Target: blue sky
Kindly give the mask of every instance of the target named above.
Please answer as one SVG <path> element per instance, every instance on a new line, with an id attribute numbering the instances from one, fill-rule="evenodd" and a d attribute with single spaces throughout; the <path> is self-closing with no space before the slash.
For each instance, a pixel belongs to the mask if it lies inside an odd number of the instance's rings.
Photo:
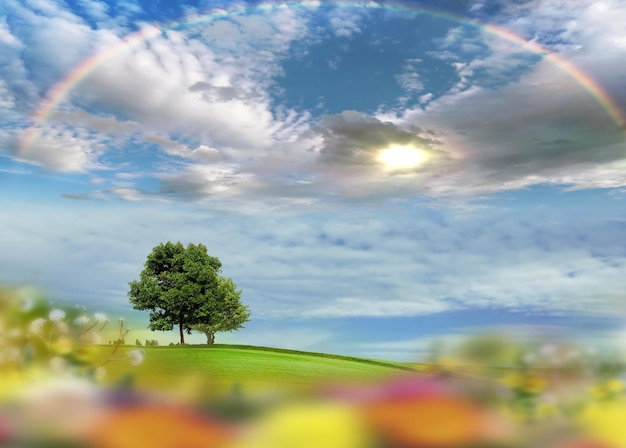
<path id="1" fill-rule="evenodd" d="M 252 308 L 252 319 L 243 331 L 218 335 L 216 341 L 278 346 L 404 360 L 420 358 L 434 336 L 453 338 L 482 329 L 528 333 L 531 326 L 576 330 L 576 335 L 626 346 L 624 294 L 626 284 L 626 133 L 621 124 L 579 80 L 553 61 L 476 24 L 490 24 L 544 48 L 576 67 L 611 99 L 622 115 L 626 109 L 626 43 L 621 25 L 626 21 L 626 2 L 620 0 L 565 2 L 561 0 L 430 2 L 283 2 L 163 2 L 83 0 L 5 0 L 0 8 L 0 237 L 0 284 L 39 288 L 48 297 L 131 317 L 136 337 L 175 341 L 176 334 L 149 334 L 146 316 L 129 309 L 126 284 L 137 277 L 151 248 L 164 240 L 203 243 L 223 262 L 223 271 L 243 289 L 242 300 Z M 90 59 L 117 47 L 70 87 L 46 115 L 37 114 L 67 76 Z M 160 30 L 147 39 L 126 39 L 134 33 Z"/>

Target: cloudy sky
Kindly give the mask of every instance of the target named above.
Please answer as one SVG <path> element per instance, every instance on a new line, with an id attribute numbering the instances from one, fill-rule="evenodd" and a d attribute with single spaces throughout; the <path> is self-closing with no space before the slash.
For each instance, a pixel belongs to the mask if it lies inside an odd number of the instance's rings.
<path id="1" fill-rule="evenodd" d="M 529 0 L 256 2 L 112 0 L 3 0 L 0 9 L 0 191 L 0 284 L 40 287 L 47 297 L 131 317 L 139 337 L 157 337 L 144 330 L 148 317 L 130 310 L 126 294 L 152 247 L 166 241 L 202 243 L 223 262 L 223 272 L 243 289 L 242 300 L 251 307 L 252 319 L 241 332 L 218 336 L 216 341 L 276 346 L 395 359 L 415 359 L 433 336 L 456 335 L 482 328 L 570 328 L 581 334 L 624 339 L 626 272 L 626 0 Z M 176 340 L 176 334 L 159 334 L 162 343 Z"/>

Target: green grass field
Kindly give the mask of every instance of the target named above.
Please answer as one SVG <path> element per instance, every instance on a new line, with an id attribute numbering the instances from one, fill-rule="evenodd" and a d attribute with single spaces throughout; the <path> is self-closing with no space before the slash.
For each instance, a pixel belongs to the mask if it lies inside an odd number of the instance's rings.
<path id="1" fill-rule="evenodd" d="M 126 361 L 113 362 L 106 365 L 106 381 L 113 384 L 122 380 L 127 373 L 132 374 L 135 387 L 140 390 L 148 390 L 199 398 L 198 394 L 220 394 L 239 386 L 243 392 L 300 389 L 329 382 L 346 382 L 351 384 L 379 379 L 414 369 L 410 364 L 353 357 L 252 346 L 217 345 L 209 347 L 189 345 L 182 347 L 137 347 L 145 351 L 145 359 L 141 365 L 133 367 Z M 100 346 L 98 357 L 103 360 L 110 356 L 111 346 Z M 136 347 L 122 347 L 116 355 L 123 355 Z"/>

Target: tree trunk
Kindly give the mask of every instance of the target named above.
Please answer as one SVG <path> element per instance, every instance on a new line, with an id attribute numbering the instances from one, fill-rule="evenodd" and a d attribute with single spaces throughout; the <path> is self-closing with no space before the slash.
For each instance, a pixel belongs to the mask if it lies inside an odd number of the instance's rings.
<path id="1" fill-rule="evenodd" d="M 206 332 L 205 334 L 207 338 L 207 344 L 210 345 L 214 344 L 214 340 L 215 336 L 214 332 Z"/>
<path id="2" fill-rule="evenodd" d="M 179 322 L 180 341 L 180 345 L 184 345 L 185 344 L 184 337 L 184 330 L 183 328 L 182 317 Z"/>

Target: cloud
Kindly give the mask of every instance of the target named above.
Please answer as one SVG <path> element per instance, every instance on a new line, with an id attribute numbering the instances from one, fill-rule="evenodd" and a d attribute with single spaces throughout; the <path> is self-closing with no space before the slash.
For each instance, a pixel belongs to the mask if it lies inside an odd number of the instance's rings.
<path id="1" fill-rule="evenodd" d="M 159 193 L 165 197 L 174 199 L 189 200 L 200 199 L 217 195 L 224 199 L 241 193 L 241 189 L 251 188 L 256 183 L 252 174 L 239 171 L 236 167 L 223 164 L 217 165 L 198 165 L 190 164 L 182 170 L 172 173 L 164 173 L 159 176 L 161 183 Z"/>
<path id="2" fill-rule="evenodd" d="M 40 166 L 47 170 L 61 172 L 83 172 L 88 170 L 105 168 L 98 159 L 108 150 L 106 142 L 110 140 L 108 137 L 91 133 L 84 129 L 53 125 L 47 125 L 30 128 L 27 134 L 17 137 L 21 130 L 14 130 L 4 134 L 4 145 L 9 151 L 13 158 L 19 161 Z"/>
<path id="3" fill-rule="evenodd" d="M 356 111 L 345 111 L 340 114 L 324 116 L 315 130 L 321 137 L 321 147 L 316 148 L 319 154 L 319 162 L 326 164 L 343 166 L 358 165 L 364 166 L 377 164 L 376 158 L 379 152 L 393 144 L 413 146 L 425 152 L 431 163 L 441 163 L 447 159 L 447 155 L 439 149 L 439 143 L 434 135 L 423 131 L 416 126 L 403 128 L 390 122 L 384 122 L 374 117 L 368 116 Z M 426 169 L 419 166 L 418 170 Z"/>
<path id="4" fill-rule="evenodd" d="M 355 34 L 361 33 L 362 30 L 359 23 L 366 17 L 367 13 L 366 11 L 355 9 L 348 9 L 334 8 L 328 15 L 329 26 L 336 36 L 341 37 L 351 37 Z"/>
<path id="5" fill-rule="evenodd" d="M 496 308 L 543 313 L 558 312 L 606 315 L 625 313 L 621 292 L 626 288 L 626 246 L 626 227 L 614 208 L 591 215 L 581 213 L 579 206 L 566 211 L 548 208 L 492 209 L 456 216 L 445 210 L 434 211 L 407 208 L 379 210 L 352 208 L 348 211 L 309 209 L 306 216 L 292 214 L 294 208 L 248 215 L 206 206 L 159 203 L 125 208 L 122 214 L 108 203 L 97 204 L 84 201 L 79 216 L 72 205 L 17 204 L 0 213 L 3 224 L 1 261 L 5 267 L 0 282 L 36 283 L 67 299 L 120 304 L 126 303 L 126 283 L 137 276 L 150 249 L 160 241 L 202 242 L 224 263 L 224 272 L 244 290 L 244 301 L 251 306 L 254 318 L 275 320 L 294 319 L 331 319 L 357 317 L 419 316 L 454 310 Z M 133 191 L 117 189 L 117 194 L 126 194 L 132 200 Z M 41 231 L 42 218 L 46 223 L 46 232 Z"/>
<path id="6" fill-rule="evenodd" d="M 112 115 L 101 116 L 92 114 L 82 109 L 78 109 L 70 111 L 53 111 L 48 119 L 51 123 L 60 123 L 88 129 L 103 134 L 114 134 L 129 135 L 137 132 L 141 129 L 141 125 L 135 121 L 121 121 Z"/>
<path id="7" fill-rule="evenodd" d="M 159 144 L 167 154 L 191 160 L 195 160 L 199 163 L 215 163 L 219 161 L 220 157 L 220 153 L 217 149 L 204 145 L 199 145 L 196 149 L 191 149 L 187 146 L 174 141 L 162 136 L 154 135 L 148 135 L 144 137 L 144 141 Z"/>

